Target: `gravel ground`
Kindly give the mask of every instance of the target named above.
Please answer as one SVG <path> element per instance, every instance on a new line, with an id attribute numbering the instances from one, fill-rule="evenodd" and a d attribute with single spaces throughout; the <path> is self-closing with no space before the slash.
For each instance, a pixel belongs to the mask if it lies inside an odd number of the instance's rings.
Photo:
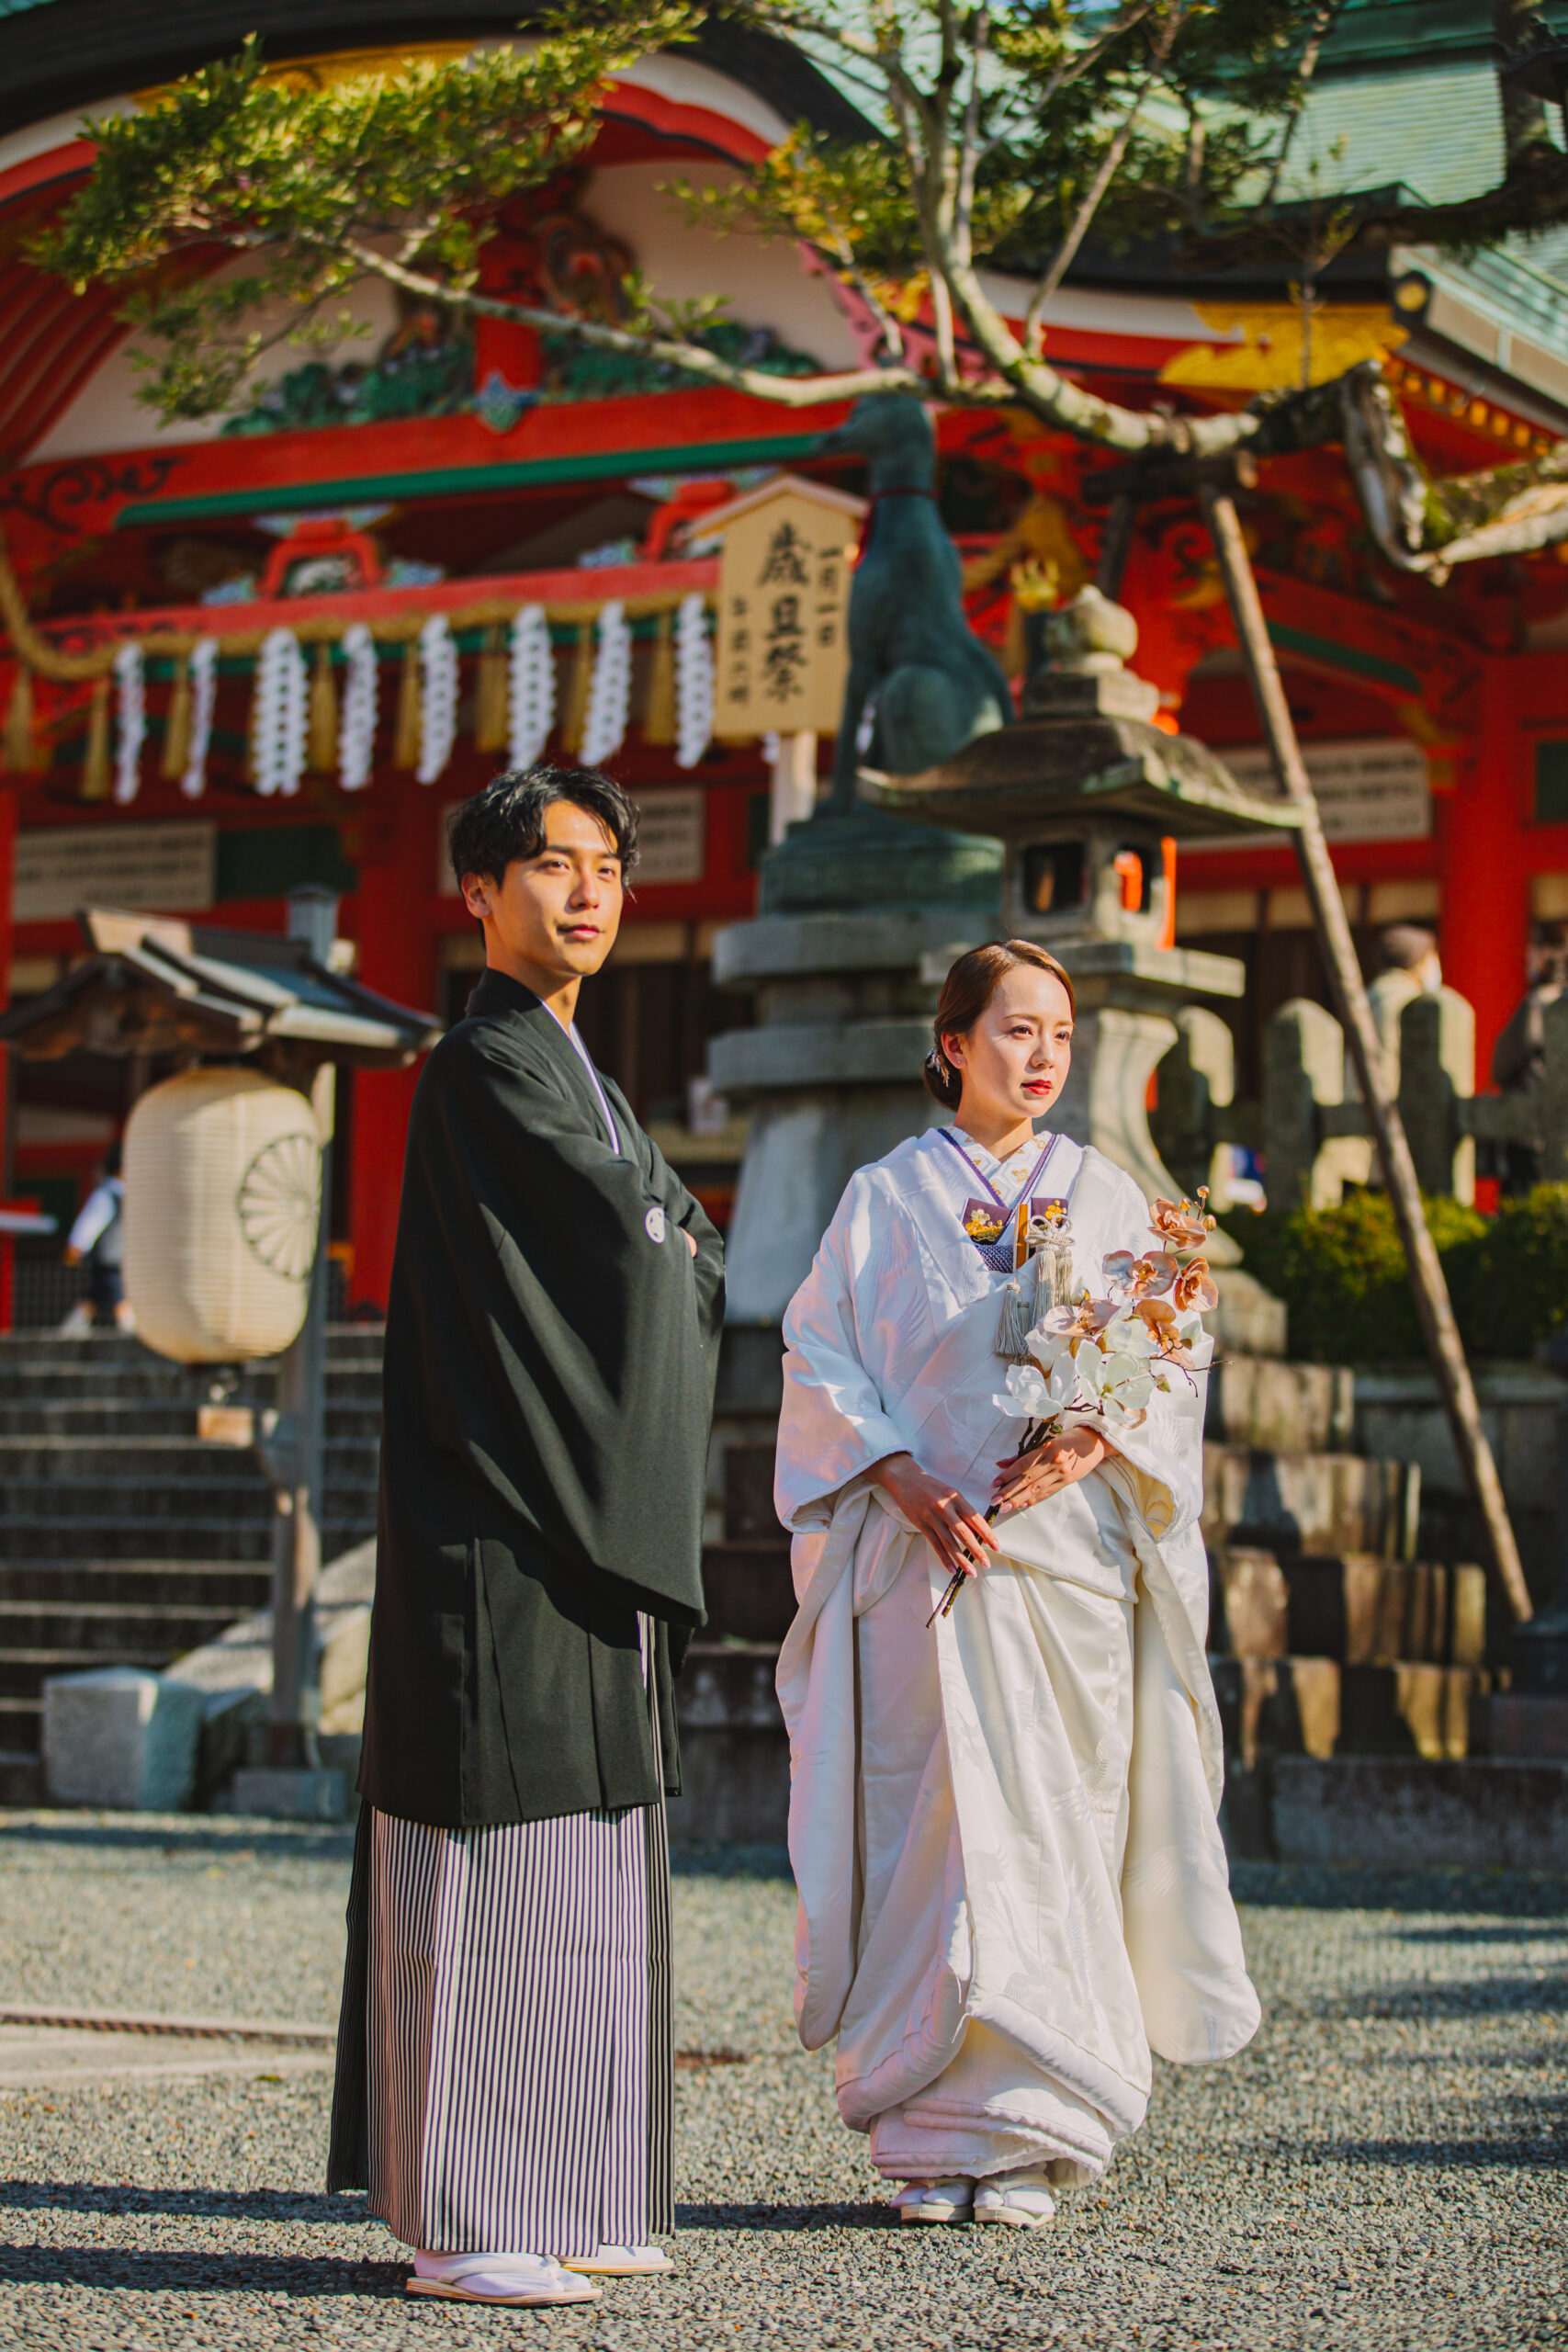
<path id="1" fill-rule="evenodd" d="M 1106 2178 L 1043 2233 L 889 2229 L 863 2146 L 836 2122 L 829 2056 L 799 2052 L 788 2011 L 793 1896 L 776 1854 L 686 1856 L 676 1885 L 678 2091 L 679 2272 L 657 2283 L 610 2282 L 596 2307 L 530 2315 L 406 2302 L 401 2250 L 355 2199 L 321 2195 L 330 2086 L 323 2074 L 279 2075 L 264 2051 L 245 2074 L 0 2091 L 0 2346 L 43 2352 L 153 2352 L 166 2346 L 471 2347 L 512 2338 L 605 2352 L 706 2352 L 706 2347 L 1067 2346 L 1161 2347 L 1560 2347 L 1568 2343 L 1568 1883 L 1506 1875 L 1380 1877 L 1245 1867 L 1237 1880 L 1266 2023 L 1249 2052 L 1222 2069 L 1158 2069 L 1151 2117 Z M 0 1815 L 0 2001 L 331 2022 L 335 2009 L 349 1840 L 341 1833 L 231 1821 Z"/>

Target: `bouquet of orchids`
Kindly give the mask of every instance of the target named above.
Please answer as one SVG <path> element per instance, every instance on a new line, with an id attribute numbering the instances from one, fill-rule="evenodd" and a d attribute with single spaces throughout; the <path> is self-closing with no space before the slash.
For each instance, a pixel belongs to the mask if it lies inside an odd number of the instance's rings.
<path id="1" fill-rule="evenodd" d="M 1053 1305 L 1028 1335 L 1028 1357 L 1007 1370 L 1006 1391 L 992 1400 L 1003 1412 L 1027 1423 L 1018 1452 L 1026 1454 L 1070 1427 L 1089 1426 L 1107 1431 L 1138 1427 L 1155 1390 L 1170 1391 L 1173 1374 L 1193 1380 L 1193 1348 L 1202 1333 L 1202 1313 L 1218 1305 L 1218 1290 L 1202 1250 L 1214 1224 L 1203 1188 L 1195 1202 L 1155 1202 L 1149 1226 L 1155 1246 L 1140 1254 L 1119 1250 L 1101 1261 L 1107 1295 L 1094 1298 L 1086 1287 L 1077 1303 Z M 966 1577 L 963 1569 L 954 1574 L 932 1618 L 948 1613 Z M 994 1504 L 985 1516 L 992 1523 L 1000 1506 Z"/>

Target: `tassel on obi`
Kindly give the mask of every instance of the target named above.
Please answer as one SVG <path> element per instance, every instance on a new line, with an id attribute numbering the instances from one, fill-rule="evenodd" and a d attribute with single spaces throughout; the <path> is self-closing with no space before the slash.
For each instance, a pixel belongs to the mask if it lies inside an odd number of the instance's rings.
<path id="1" fill-rule="evenodd" d="M 1029 1360 L 1028 1336 L 1035 1320 L 1034 1301 L 1037 1286 L 1036 1261 L 1031 1261 L 1003 1289 L 995 1351 L 1005 1362 L 1021 1365 Z"/>
<path id="2" fill-rule="evenodd" d="M 1027 1254 L 1002 1293 L 996 1347 L 998 1355 L 1006 1363 L 1021 1364 L 1029 1361 L 1028 1335 L 1052 1306 L 1069 1303 L 1071 1289 L 1071 1227 L 1065 1216 L 1030 1223 Z"/>

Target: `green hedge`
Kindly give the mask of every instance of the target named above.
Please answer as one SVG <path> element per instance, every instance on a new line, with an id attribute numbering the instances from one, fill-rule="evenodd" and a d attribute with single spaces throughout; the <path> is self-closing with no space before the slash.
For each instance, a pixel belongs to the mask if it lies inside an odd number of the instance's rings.
<path id="1" fill-rule="evenodd" d="M 1242 1249 L 1246 1269 L 1287 1303 L 1292 1354 L 1315 1361 L 1347 1363 L 1418 1358 L 1424 1351 L 1402 1250 L 1386 1195 L 1371 1191 L 1351 1194 L 1336 1209 L 1257 1216 L 1234 1212 L 1224 1223 Z M 1528 1360 L 1537 1345 L 1568 1322 L 1568 1184 L 1542 1184 L 1519 1199 L 1506 1201 L 1491 1220 L 1450 1199 L 1427 1199 L 1426 1218 L 1442 1260 L 1462 1335 L 1470 1351 L 1480 1356 Z"/>

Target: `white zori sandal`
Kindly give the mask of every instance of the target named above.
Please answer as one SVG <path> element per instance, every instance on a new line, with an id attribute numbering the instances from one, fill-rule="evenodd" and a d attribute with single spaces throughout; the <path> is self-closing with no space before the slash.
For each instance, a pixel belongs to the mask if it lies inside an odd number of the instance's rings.
<path id="1" fill-rule="evenodd" d="M 445 2254 L 418 2251 L 414 2257 L 414 2275 L 406 2281 L 407 2294 L 490 2304 L 518 2306 L 578 2303 L 600 2299 L 600 2290 L 586 2280 L 571 2275 L 555 2259 L 528 2253 L 489 2253 Z"/>
<path id="2" fill-rule="evenodd" d="M 578 2273 L 618 2277 L 646 2276 L 672 2271 L 675 2267 L 670 2256 L 660 2248 L 652 2245 L 601 2245 L 592 2256 L 560 2257 L 560 2268 Z"/>
<path id="3" fill-rule="evenodd" d="M 1055 2212 L 1055 2200 L 1042 2173 L 1019 2173 L 977 2183 L 974 2199 L 974 2218 L 976 2223 L 1003 2223 L 1025 2229 L 1038 2228 L 1051 2220 Z"/>
<path id="4" fill-rule="evenodd" d="M 975 2183 L 966 2177 L 940 2181 L 910 2180 L 890 2201 L 902 2223 L 966 2223 L 974 2219 Z"/>

